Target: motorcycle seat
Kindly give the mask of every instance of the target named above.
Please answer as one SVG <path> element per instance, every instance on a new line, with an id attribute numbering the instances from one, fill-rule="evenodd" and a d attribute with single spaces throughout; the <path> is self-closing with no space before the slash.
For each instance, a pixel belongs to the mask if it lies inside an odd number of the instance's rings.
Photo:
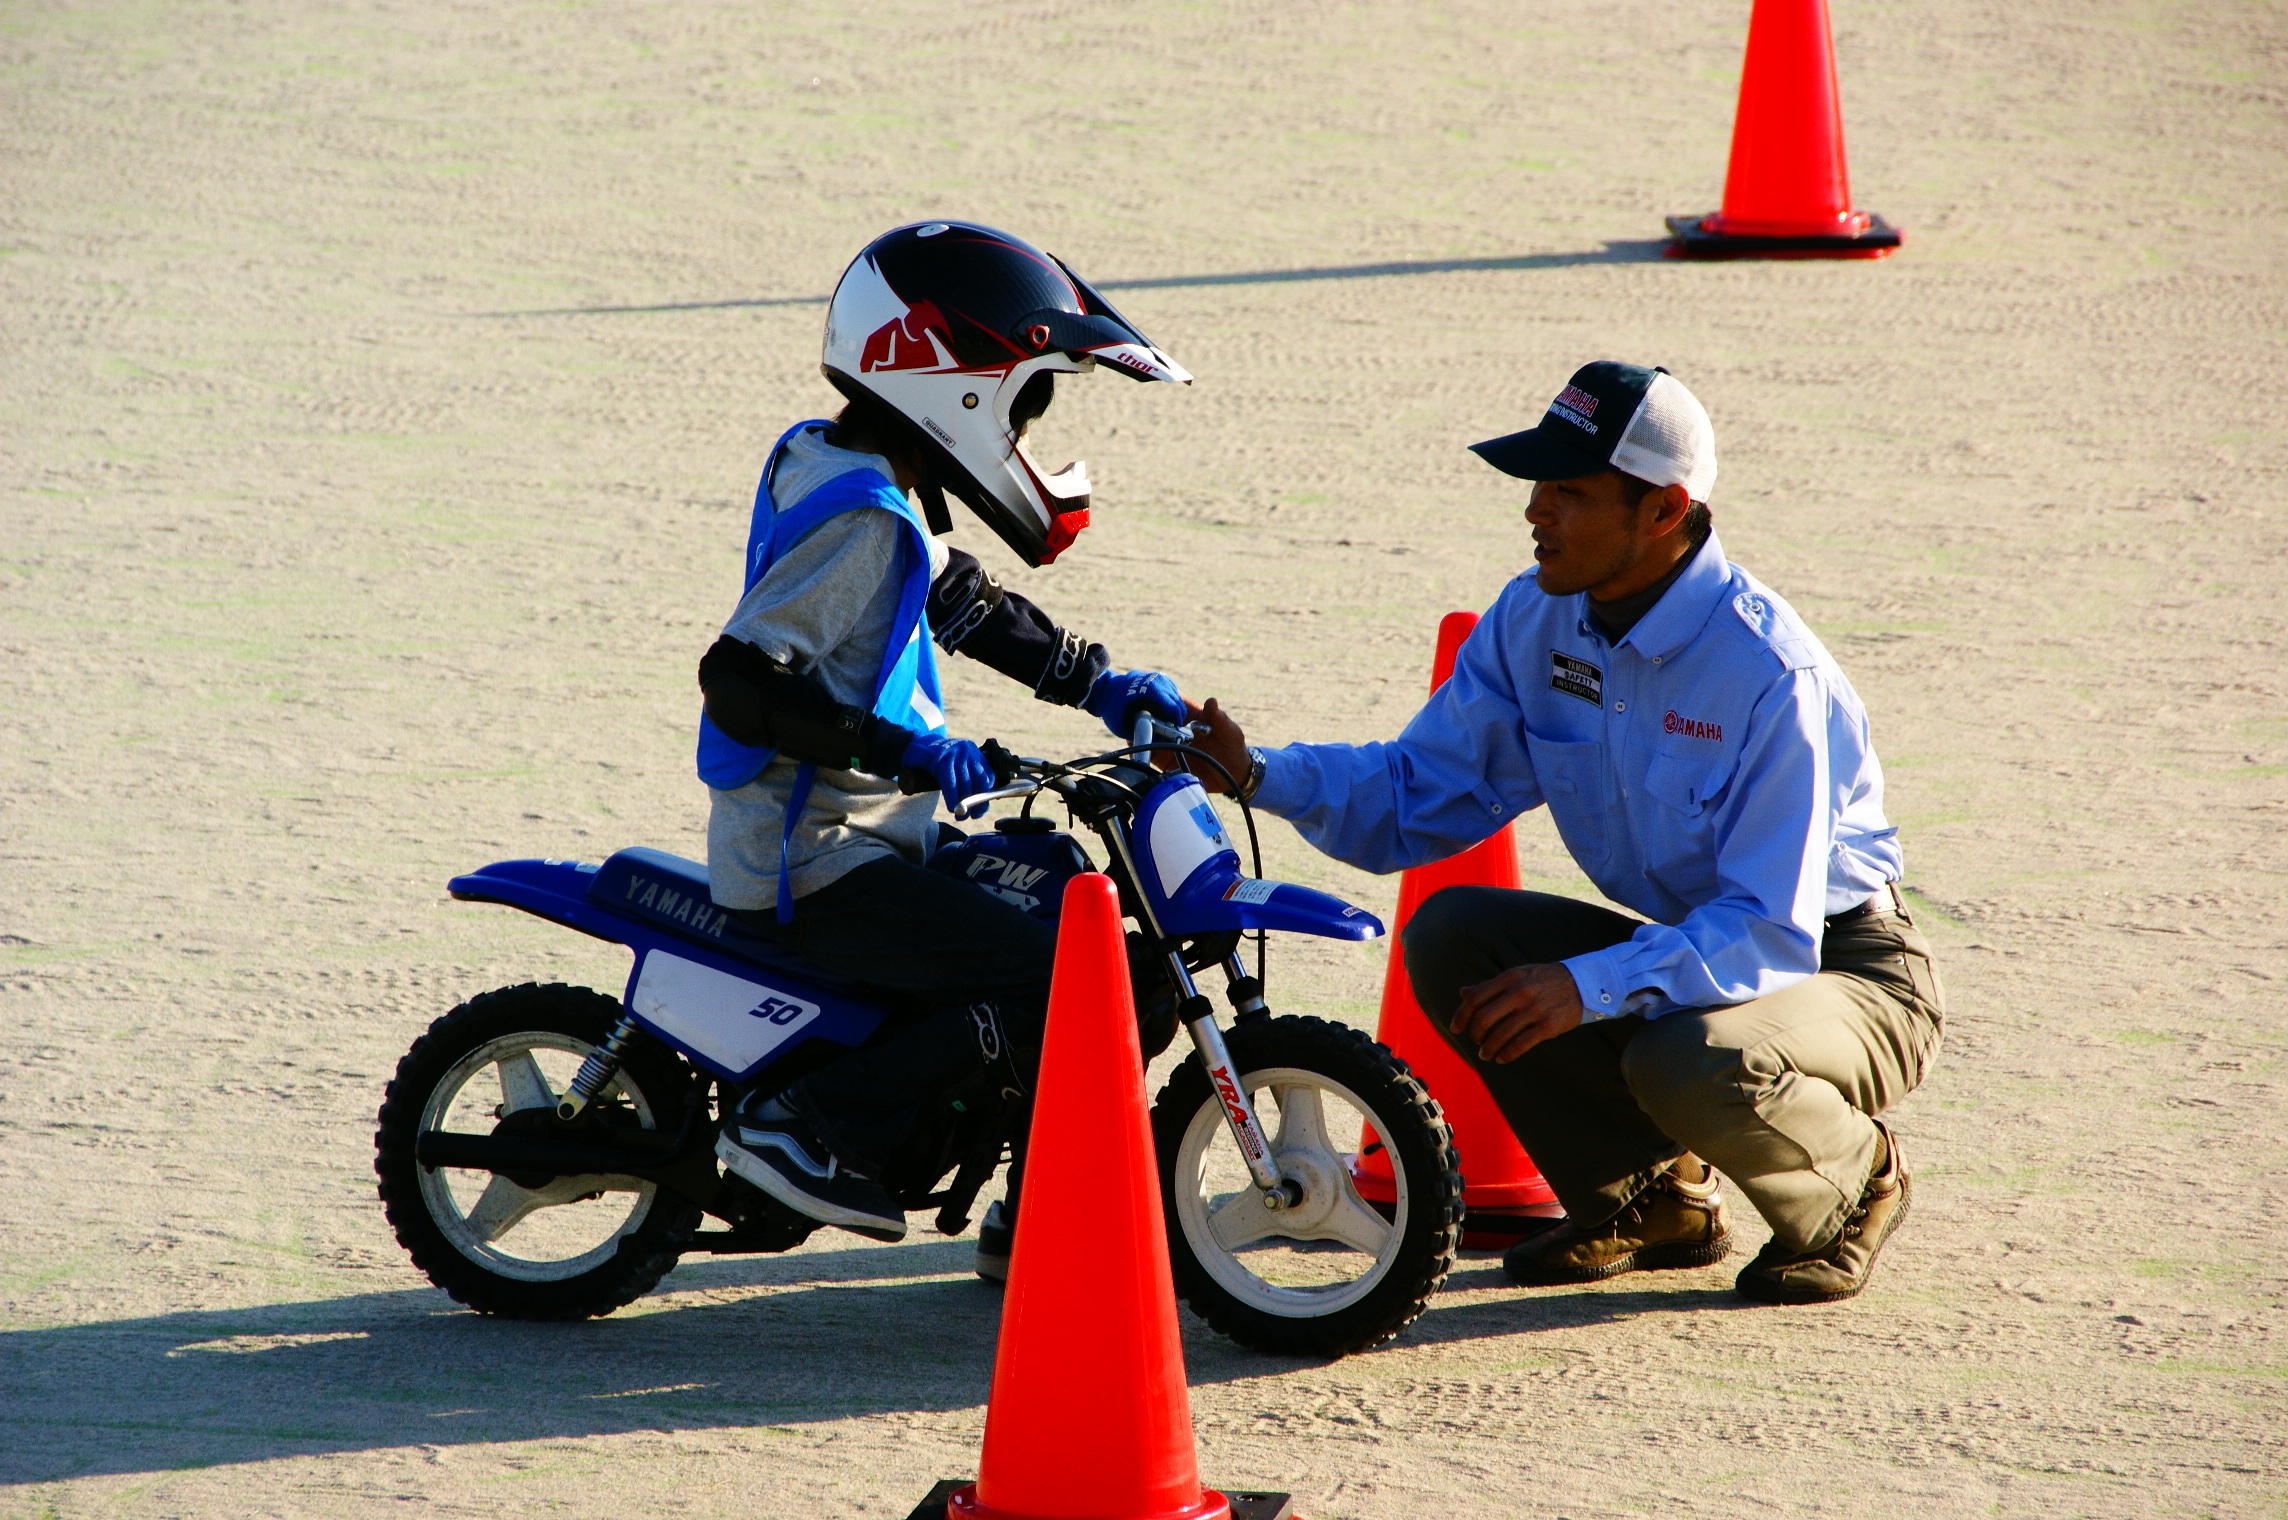
<path id="1" fill-rule="evenodd" d="M 862 987 L 823 972 L 789 949 L 749 933 L 739 918 L 716 905 L 711 898 L 707 871 L 704 864 L 648 847 L 632 847 L 615 852 L 600 865 L 585 894 L 588 902 L 599 909 L 655 927 L 765 968 L 795 975 L 823 988 L 848 993 L 865 993 Z"/>

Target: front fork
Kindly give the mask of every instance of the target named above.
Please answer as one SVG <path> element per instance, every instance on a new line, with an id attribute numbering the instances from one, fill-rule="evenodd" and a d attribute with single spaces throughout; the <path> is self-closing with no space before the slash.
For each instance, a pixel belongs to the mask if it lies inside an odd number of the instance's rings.
<path id="1" fill-rule="evenodd" d="M 1180 997 L 1179 1013 L 1219 1100 L 1225 1119 L 1266 1208 L 1280 1211 L 1301 1202 L 1302 1185 L 1282 1176 L 1253 1105 L 1237 1073 L 1208 998 L 1201 993 L 1179 951 L 1171 947 L 1165 956 Z M 1166 944 L 1140 889 L 1141 874 L 1122 828 L 1110 812 L 1101 812 L 1090 820 L 1104 843 L 1144 931 Z M 1267 1012 L 1260 982 L 1246 974 L 1243 962 L 1234 951 L 1224 962 L 1236 1015 L 1249 1019 Z"/>
<path id="2" fill-rule="evenodd" d="M 1266 1208 L 1280 1211 L 1301 1201 L 1301 1186 L 1282 1175 L 1252 1103 L 1234 1066 L 1208 997 L 1201 993 L 1178 953 L 1169 952 L 1168 963 L 1181 997 L 1180 1014 L 1225 1115 L 1225 1119 Z M 1243 1019 L 1265 1013 L 1260 984 L 1247 975 L 1236 953 L 1225 963 L 1236 1013 Z"/>

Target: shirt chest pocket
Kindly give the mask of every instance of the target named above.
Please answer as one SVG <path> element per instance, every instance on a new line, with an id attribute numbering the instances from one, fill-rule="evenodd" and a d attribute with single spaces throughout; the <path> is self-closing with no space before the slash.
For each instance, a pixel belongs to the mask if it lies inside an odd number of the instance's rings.
<path id="1" fill-rule="evenodd" d="M 1716 815 L 1731 774 L 1711 756 L 1659 753 L 1649 761 L 1641 779 L 1641 790 L 1652 804 L 1637 812 L 1638 847 L 1646 872 L 1680 896 L 1693 896 L 1714 882 Z"/>
<path id="2" fill-rule="evenodd" d="M 1709 812 L 1729 784 L 1729 770 L 1712 758 L 1661 752 L 1651 758 L 1641 781 L 1645 793 L 1681 819 L 1697 820 Z"/>
<path id="3" fill-rule="evenodd" d="M 1564 843 L 1577 862 L 1588 868 L 1602 863 L 1608 854 L 1605 832 L 1607 821 L 1604 776 L 1604 745 L 1596 740 L 1568 741 L 1546 739 L 1527 730 L 1526 739 L 1537 782 Z"/>

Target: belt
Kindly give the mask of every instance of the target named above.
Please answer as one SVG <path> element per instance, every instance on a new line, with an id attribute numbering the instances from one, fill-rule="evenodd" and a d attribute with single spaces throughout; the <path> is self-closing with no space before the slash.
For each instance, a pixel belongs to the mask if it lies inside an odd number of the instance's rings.
<path id="1" fill-rule="evenodd" d="M 1830 928 L 1848 924 L 1870 917 L 1905 911 L 1896 882 L 1887 882 L 1864 903 L 1827 917 L 1824 924 Z"/>

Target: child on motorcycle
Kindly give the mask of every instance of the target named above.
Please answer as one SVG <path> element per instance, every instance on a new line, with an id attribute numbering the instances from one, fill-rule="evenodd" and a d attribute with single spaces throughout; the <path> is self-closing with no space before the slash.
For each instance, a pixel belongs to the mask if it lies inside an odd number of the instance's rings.
<path id="1" fill-rule="evenodd" d="M 1106 363 L 1135 380 L 1191 380 L 1062 263 L 1015 238 L 974 224 L 936 222 L 900 227 L 871 242 L 845 272 L 828 307 L 822 369 L 847 400 L 834 420 L 797 423 L 772 448 L 757 492 L 741 602 L 698 668 L 704 699 L 697 767 L 711 794 L 707 860 L 712 897 L 750 932 L 787 948 L 824 973 L 909 998 L 918 1015 L 881 1041 L 849 1052 L 777 1091 L 746 1094 L 726 1117 L 716 1152 L 727 1168 L 799 1214 L 879 1239 L 902 1239 L 905 1213 L 884 1178 L 914 1168 L 909 1156 L 947 1114 L 1000 1114 L 1026 1094 L 1044 1020 L 1055 929 L 967 879 L 927 868 L 941 835 L 931 797 L 904 795 L 898 780 L 937 791 L 950 809 L 998 782 L 978 745 L 946 734 L 933 646 L 975 658 L 1052 702 L 1084 708 L 1124 739 L 1140 711 L 1177 724 L 1185 715 L 1174 682 L 1155 671 L 1113 671 L 1106 653 L 1003 587 L 969 554 L 944 544 L 947 492 L 961 499 L 1030 565 L 1050 563 L 1087 523 L 1088 485 L 1082 465 L 1044 475 L 1027 456 L 1022 437 L 1051 402 L 1055 377 Z"/>

